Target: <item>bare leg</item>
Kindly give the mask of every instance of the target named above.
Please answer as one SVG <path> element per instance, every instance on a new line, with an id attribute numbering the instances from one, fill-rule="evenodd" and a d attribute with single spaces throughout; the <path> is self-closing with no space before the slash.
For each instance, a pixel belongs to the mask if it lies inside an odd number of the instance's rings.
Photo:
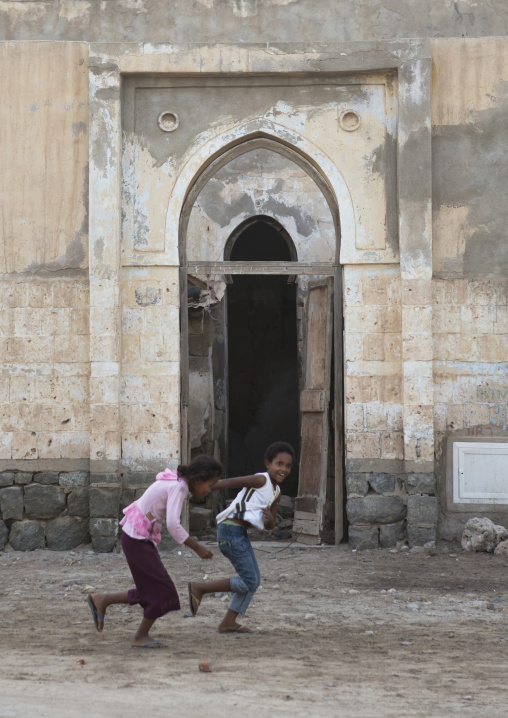
<path id="1" fill-rule="evenodd" d="M 128 591 L 116 593 L 106 594 L 108 593 L 94 593 L 90 595 L 99 615 L 100 614 L 104 619 L 107 607 L 113 604 L 128 604 Z M 103 626 L 103 622 L 98 616 L 98 630 L 102 632 Z"/>
<path id="2" fill-rule="evenodd" d="M 99 614 L 104 618 L 108 606 L 115 604 L 128 604 L 128 591 L 123 592 L 107 594 L 95 593 L 91 595 L 92 600 Z M 139 627 L 131 643 L 131 646 L 140 647 L 158 648 L 167 647 L 163 643 L 153 640 L 149 635 L 149 631 L 156 619 L 151 619 L 143 618 Z M 98 616 L 99 630 L 102 631 L 103 623 Z"/>
<path id="3" fill-rule="evenodd" d="M 226 592 L 230 592 L 231 588 L 229 579 L 220 579 L 215 581 L 203 582 L 191 581 L 188 585 L 189 599 L 192 616 L 196 616 L 200 603 L 204 595 L 208 593 Z"/>
<path id="4" fill-rule="evenodd" d="M 234 632 L 245 632 L 250 634 L 251 630 L 237 623 L 236 620 L 239 614 L 231 609 L 228 609 L 224 618 L 218 628 L 219 632 L 223 633 Z"/>
<path id="5" fill-rule="evenodd" d="M 231 592 L 230 579 L 220 579 L 215 581 L 203 582 L 190 582 L 189 587 L 190 594 L 196 613 L 200 602 L 205 594 L 212 593 Z M 225 633 L 228 632 L 250 632 L 250 630 L 237 623 L 236 620 L 239 614 L 231 609 L 228 609 L 224 618 L 218 628 L 219 632 Z"/>
<path id="6" fill-rule="evenodd" d="M 151 619 L 143 618 L 139 627 L 131 643 L 131 647 L 156 648 L 164 648 L 167 646 L 160 641 L 156 641 L 149 635 L 149 631 L 156 619 Z"/>
<path id="7" fill-rule="evenodd" d="M 190 590 L 193 596 L 200 601 L 205 594 L 214 593 L 231 592 L 230 579 L 220 579 L 212 581 L 202 582 L 190 581 Z"/>

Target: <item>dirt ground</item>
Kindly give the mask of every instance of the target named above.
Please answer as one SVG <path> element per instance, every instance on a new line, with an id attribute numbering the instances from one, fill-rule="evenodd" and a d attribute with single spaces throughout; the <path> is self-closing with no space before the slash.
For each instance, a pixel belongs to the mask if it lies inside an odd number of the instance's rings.
<path id="1" fill-rule="evenodd" d="M 123 554 L 94 555 L 88 547 L 70 552 L 36 551 L 32 553 L 5 552 L 0 554 L 0 718 L 63 717 L 123 718 L 162 715 L 263 718 L 270 716 L 363 718 L 453 716 L 506 716 L 508 712 L 508 614 L 507 559 L 485 554 L 468 554 L 452 544 L 417 552 L 383 550 L 352 552 L 347 546 L 304 548 L 283 543 L 256 543 L 263 583 L 249 610 L 246 624 L 255 630 L 252 635 L 219 635 L 216 628 L 228 604 L 225 596 L 206 597 L 196 618 L 187 618 L 186 581 L 209 574 L 212 579 L 230 574 L 229 565 L 217 550 L 212 561 L 202 561 L 186 548 L 162 555 L 180 593 L 183 609 L 157 621 L 155 635 L 168 641 L 169 649 L 161 651 L 130 649 L 128 640 L 141 616 L 141 608 L 113 606 L 108 610 L 104 635 L 96 633 L 85 598 L 90 586 L 100 590 L 122 590 L 132 585 Z M 198 660 L 209 659 L 212 673 L 199 673 Z"/>

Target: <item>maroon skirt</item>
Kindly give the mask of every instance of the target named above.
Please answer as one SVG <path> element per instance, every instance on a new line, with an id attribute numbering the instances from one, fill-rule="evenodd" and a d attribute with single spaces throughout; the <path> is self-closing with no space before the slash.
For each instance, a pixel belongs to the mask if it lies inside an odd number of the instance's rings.
<path id="1" fill-rule="evenodd" d="M 131 572 L 136 588 L 128 591 L 128 603 L 132 605 L 139 604 L 144 608 L 144 618 L 154 620 L 172 611 L 180 610 L 180 602 L 176 588 L 161 560 L 158 550 L 151 541 L 132 538 L 122 531 L 121 541 L 123 550 Z"/>

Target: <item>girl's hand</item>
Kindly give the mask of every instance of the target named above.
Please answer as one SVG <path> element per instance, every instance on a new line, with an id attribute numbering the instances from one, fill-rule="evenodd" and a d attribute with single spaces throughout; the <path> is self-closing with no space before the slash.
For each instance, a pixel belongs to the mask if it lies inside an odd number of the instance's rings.
<path id="1" fill-rule="evenodd" d="M 263 520 L 264 526 L 266 530 L 270 530 L 274 528 L 275 524 L 275 518 L 272 513 L 270 505 L 267 505 L 266 508 L 261 509 L 263 516 Z"/>
<path id="2" fill-rule="evenodd" d="M 213 556 L 213 552 L 209 549 L 201 544 L 197 544 L 196 548 L 194 549 L 198 556 L 203 559 L 211 559 Z"/>

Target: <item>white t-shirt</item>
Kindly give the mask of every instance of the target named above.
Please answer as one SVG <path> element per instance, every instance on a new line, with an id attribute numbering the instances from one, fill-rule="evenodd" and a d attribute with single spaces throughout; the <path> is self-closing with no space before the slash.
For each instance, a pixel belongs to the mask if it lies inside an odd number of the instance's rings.
<path id="1" fill-rule="evenodd" d="M 259 529 L 264 530 L 264 520 L 262 509 L 272 505 L 280 494 L 280 488 L 277 484 L 274 488 L 267 472 L 256 474 L 257 475 L 266 476 L 265 485 L 257 489 L 244 487 L 238 494 L 228 507 L 216 517 L 217 524 L 227 519 L 242 519 Z"/>

